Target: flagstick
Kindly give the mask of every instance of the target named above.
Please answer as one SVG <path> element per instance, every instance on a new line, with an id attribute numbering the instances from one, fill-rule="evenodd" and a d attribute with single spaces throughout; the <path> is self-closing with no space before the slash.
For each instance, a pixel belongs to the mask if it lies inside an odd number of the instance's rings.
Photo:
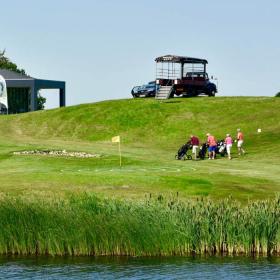
<path id="1" fill-rule="evenodd" d="M 120 169 L 122 164 L 121 155 L 121 149 L 120 140 L 119 143 L 119 148 L 120 162 Z"/>

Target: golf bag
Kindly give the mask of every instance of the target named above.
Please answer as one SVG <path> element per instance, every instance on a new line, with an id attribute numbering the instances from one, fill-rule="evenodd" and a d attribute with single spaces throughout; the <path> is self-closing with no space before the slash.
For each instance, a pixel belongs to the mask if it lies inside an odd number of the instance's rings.
<path id="1" fill-rule="evenodd" d="M 205 159 L 205 158 L 207 151 L 208 146 L 207 143 L 203 143 L 200 148 L 199 153 L 198 155 L 200 159 Z"/>
<path id="2" fill-rule="evenodd" d="M 221 140 L 217 142 L 217 146 L 215 152 L 216 154 L 220 154 L 223 157 L 227 154 L 226 145 L 224 141 L 225 140 Z"/>
<path id="3" fill-rule="evenodd" d="M 175 156 L 175 159 L 180 160 L 185 160 L 187 158 L 189 160 L 193 159 L 191 155 L 187 155 L 188 150 L 192 147 L 190 143 L 189 142 L 187 143 L 180 147 L 180 148 Z"/>

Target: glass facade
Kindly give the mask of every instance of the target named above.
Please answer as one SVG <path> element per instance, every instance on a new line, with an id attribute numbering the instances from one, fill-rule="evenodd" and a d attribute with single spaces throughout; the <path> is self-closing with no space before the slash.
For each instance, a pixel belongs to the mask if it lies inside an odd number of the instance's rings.
<path id="1" fill-rule="evenodd" d="M 7 89 L 8 99 L 8 110 L 9 114 L 23 113 L 26 112 L 30 111 L 31 96 L 29 88 L 9 88 Z"/>

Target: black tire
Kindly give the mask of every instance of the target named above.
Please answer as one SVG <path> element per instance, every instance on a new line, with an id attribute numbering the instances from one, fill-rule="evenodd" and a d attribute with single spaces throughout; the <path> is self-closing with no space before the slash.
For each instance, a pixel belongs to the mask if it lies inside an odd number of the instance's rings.
<path id="1" fill-rule="evenodd" d="M 208 97 L 215 97 L 215 91 L 210 92 L 208 93 Z"/>

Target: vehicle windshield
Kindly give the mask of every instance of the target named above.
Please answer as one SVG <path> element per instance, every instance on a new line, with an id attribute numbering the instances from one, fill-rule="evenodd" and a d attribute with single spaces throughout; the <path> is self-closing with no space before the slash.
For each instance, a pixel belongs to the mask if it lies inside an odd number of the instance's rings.
<path id="1" fill-rule="evenodd" d="M 208 79 L 208 74 L 203 72 L 187 72 L 185 76 L 188 78 L 197 78 L 202 77 Z"/>

